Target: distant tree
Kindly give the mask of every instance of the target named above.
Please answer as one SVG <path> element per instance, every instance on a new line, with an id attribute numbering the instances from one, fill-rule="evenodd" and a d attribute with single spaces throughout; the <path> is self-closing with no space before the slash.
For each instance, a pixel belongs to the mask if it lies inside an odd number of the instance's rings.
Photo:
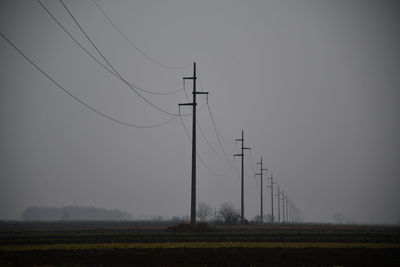
<path id="1" fill-rule="evenodd" d="M 200 202 L 198 205 L 196 213 L 197 217 L 199 220 L 204 222 L 205 221 L 210 217 L 212 216 L 213 212 L 213 210 L 211 206 L 203 202 Z"/>
<path id="2" fill-rule="evenodd" d="M 90 207 L 66 206 L 62 208 L 48 207 L 29 207 L 23 211 L 21 215 L 22 219 L 28 221 L 37 220 L 44 221 L 67 220 L 118 220 L 120 221 L 125 220 L 129 220 L 132 218 L 131 215 L 126 212 L 114 209 L 110 210 L 100 208 Z"/>
<path id="3" fill-rule="evenodd" d="M 226 224 L 230 224 L 231 225 L 236 224 L 238 221 L 240 216 L 238 211 L 235 210 L 233 204 L 225 202 L 223 202 L 220 207 L 218 212 L 221 216 Z"/>

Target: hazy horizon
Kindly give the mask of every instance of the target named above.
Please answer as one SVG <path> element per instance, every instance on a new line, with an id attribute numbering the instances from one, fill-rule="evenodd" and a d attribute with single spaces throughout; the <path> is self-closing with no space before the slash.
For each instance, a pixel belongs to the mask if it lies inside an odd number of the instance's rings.
<path id="1" fill-rule="evenodd" d="M 64 0 L 66 5 L 99 49 L 126 80 L 144 89 L 161 92 L 168 92 L 183 88 L 182 78 L 193 75 L 192 63 L 196 62 L 198 69 L 197 90 L 210 92 L 208 102 L 230 161 L 239 168 L 240 160 L 232 155 L 240 152 L 235 142 L 244 129 L 245 145 L 251 147 L 252 163 L 247 153 L 245 159 L 245 217 L 251 219 L 258 214 L 260 205 L 259 178 L 255 179 L 253 172 L 260 157 L 281 187 L 297 206 L 306 222 L 332 222 L 332 215 L 339 213 L 358 223 L 385 223 L 396 224 L 400 222 L 400 138 L 400 36 L 399 5 L 397 1 L 352 0 L 346 1 L 290 0 L 212 1 L 176 0 L 158 1 L 96 0 L 113 22 L 140 50 L 160 62 L 174 66 L 190 65 L 183 69 L 170 69 L 153 62 L 131 46 L 111 25 L 91 0 L 78 1 Z M 75 205 L 124 210 L 135 218 L 157 216 L 169 217 L 190 215 L 191 146 L 178 117 L 164 126 L 146 129 L 127 127 L 104 118 L 76 101 L 51 82 L 15 50 L 4 38 L 0 37 L 0 220 L 17 219 L 28 206 L 61 206 Z M 126 123 L 145 125 L 159 124 L 173 118 L 149 105 L 93 60 L 69 38 L 36 1 L 5 0 L 0 3 L 0 31 L 47 74 L 83 101 L 110 116 Z M 197 202 L 204 201 L 217 209 L 222 202 L 230 202 L 240 210 L 240 179 L 222 155 L 215 155 L 197 128 L 197 151 L 210 170 L 224 175 L 217 176 L 211 173 L 197 159 Z M 101 62 L 105 63 L 79 30 L 59 1 L 40 0 L 67 30 Z M 205 96 L 198 95 L 198 121 L 212 147 L 221 154 L 207 106 Z M 188 102 L 182 90 L 175 94 L 167 95 L 141 94 L 152 103 L 171 113 L 178 113 L 178 104 Z M 264 214 L 270 213 L 270 192 L 264 179 Z M 186 128 L 191 131 L 191 116 L 184 116 Z M 186 89 L 191 99 L 192 82 L 186 80 Z M 190 107 L 181 107 L 181 113 L 190 113 Z"/>

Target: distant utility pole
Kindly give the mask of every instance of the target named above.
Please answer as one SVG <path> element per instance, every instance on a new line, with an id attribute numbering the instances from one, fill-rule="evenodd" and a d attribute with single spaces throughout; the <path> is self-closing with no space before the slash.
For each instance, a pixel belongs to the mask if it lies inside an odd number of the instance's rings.
<path id="1" fill-rule="evenodd" d="M 267 178 L 271 180 L 271 185 L 267 187 L 271 188 L 271 223 L 274 223 L 274 213 L 273 198 L 274 197 L 273 194 L 273 186 L 275 182 L 273 182 L 273 174 L 271 171 L 271 174 L 270 178 Z"/>
<path id="2" fill-rule="evenodd" d="M 289 224 L 290 222 L 290 199 L 287 199 L 287 220 Z"/>
<path id="3" fill-rule="evenodd" d="M 243 225 L 244 221 L 244 150 L 248 150 L 251 148 L 244 147 L 244 133 L 242 129 L 242 136 L 240 139 L 236 139 L 236 142 L 241 141 L 241 153 L 239 154 L 234 154 L 234 156 L 240 156 L 241 158 L 241 222 Z"/>
<path id="4" fill-rule="evenodd" d="M 197 107 L 196 96 L 198 94 L 208 94 L 208 92 L 196 92 L 196 78 L 197 80 L 196 71 L 196 64 L 194 61 L 193 70 L 193 77 L 184 77 L 183 79 L 193 80 L 193 90 L 192 95 L 193 99 L 192 103 L 187 103 L 179 104 L 179 106 L 192 106 L 192 111 L 193 109 L 192 116 L 192 159 L 191 182 L 191 223 L 193 226 L 196 222 L 196 105 Z"/>
<path id="5" fill-rule="evenodd" d="M 285 223 L 285 194 L 282 190 L 282 200 L 281 198 L 282 202 L 282 222 Z"/>
<path id="6" fill-rule="evenodd" d="M 286 222 L 289 222 L 288 213 L 289 215 L 288 210 L 289 210 L 288 207 L 288 196 L 286 193 L 285 200 L 285 216 Z"/>
<path id="7" fill-rule="evenodd" d="M 278 204 L 278 223 L 280 223 L 280 188 L 278 184 L 277 188 L 277 192 Z"/>
<path id="8" fill-rule="evenodd" d="M 260 215 L 260 219 L 262 224 L 263 222 L 263 171 L 267 171 L 268 169 L 265 168 L 264 170 L 263 165 L 262 156 L 259 163 L 256 164 L 260 165 L 260 173 L 256 173 L 255 175 L 257 176 L 258 174 L 260 177 L 261 195 Z"/>

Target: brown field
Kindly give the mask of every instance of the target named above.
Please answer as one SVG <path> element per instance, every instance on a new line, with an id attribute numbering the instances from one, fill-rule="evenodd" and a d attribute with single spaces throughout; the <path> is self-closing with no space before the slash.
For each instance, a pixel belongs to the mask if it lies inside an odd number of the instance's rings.
<path id="1" fill-rule="evenodd" d="M 169 229 L 170 223 L 139 222 L 55 222 L 51 223 L 39 222 L 30 223 L 12 222 L 0 222 L 0 266 L 7 266 L 165 266 L 400 266 L 400 227 L 392 226 L 330 225 L 304 224 L 232 227 L 214 226 L 198 232 L 176 232 Z"/>

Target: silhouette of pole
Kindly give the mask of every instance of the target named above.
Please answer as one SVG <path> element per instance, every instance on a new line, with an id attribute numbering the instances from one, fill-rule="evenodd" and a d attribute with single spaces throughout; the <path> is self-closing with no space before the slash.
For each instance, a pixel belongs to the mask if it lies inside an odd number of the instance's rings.
<path id="1" fill-rule="evenodd" d="M 234 156 L 240 156 L 241 158 L 241 223 L 244 224 L 244 150 L 248 150 L 251 148 L 244 147 L 244 133 L 242 129 L 242 135 L 240 139 L 236 139 L 236 142 L 241 141 L 241 153 L 239 154 L 234 154 Z"/>
<path id="2" fill-rule="evenodd" d="M 277 192 L 278 204 L 278 223 L 280 223 L 280 188 L 278 184 L 277 188 Z"/>
<path id="3" fill-rule="evenodd" d="M 272 172 L 270 178 L 267 178 L 271 180 L 271 185 L 267 187 L 271 188 L 271 223 L 274 223 L 274 212 L 273 197 L 274 197 L 273 194 L 273 185 L 276 183 L 274 182 L 273 181 L 273 174 Z"/>
<path id="4" fill-rule="evenodd" d="M 288 197 L 287 193 L 285 196 L 284 203 L 285 201 L 285 221 L 288 222 L 289 222 L 288 219 L 288 203 L 287 205 L 288 201 L 287 203 Z"/>
<path id="5" fill-rule="evenodd" d="M 197 78 L 196 73 L 196 62 L 194 62 L 193 67 L 193 77 L 183 77 L 184 80 L 188 79 L 193 81 L 193 90 L 192 95 L 193 99 L 192 103 L 187 103 L 179 104 L 179 106 L 192 106 L 192 111 L 193 109 L 192 116 L 192 159 L 191 180 L 191 223 L 193 226 L 196 222 L 196 154 L 197 156 L 196 149 L 196 105 L 197 107 L 196 96 L 198 94 L 208 94 L 208 92 L 196 92 L 196 82 Z"/>
<path id="6" fill-rule="evenodd" d="M 265 168 L 264 170 L 263 165 L 262 156 L 260 159 L 260 162 L 257 163 L 257 165 L 260 165 L 260 173 L 256 173 L 255 175 L 257 176 L 258 174 L 260 177 L 260 184 L 261 188 L 260 195 L 261 193 L 260 208 L 260 220 L 262 224 L 263 222 L 263 171 L 267 171 L 268 169 Z"/>
<path id="7" fill-rule="evenodd" d="M 282 223 L 285 223 L 285 208 L 284 197 L 284 193 L 282 190 L 282 199 L 281 197 L 282 205 Z"/>

